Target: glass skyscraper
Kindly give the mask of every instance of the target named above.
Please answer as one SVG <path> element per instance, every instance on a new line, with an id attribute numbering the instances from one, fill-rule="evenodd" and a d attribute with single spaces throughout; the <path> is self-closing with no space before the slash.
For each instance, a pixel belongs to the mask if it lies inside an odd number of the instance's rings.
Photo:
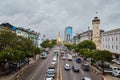
<path id="1" fill-rule="evenodd" d="M 72 41 L 72 27 L 66 27 L 65 29 L 64 40 L 67 41 Z"/>

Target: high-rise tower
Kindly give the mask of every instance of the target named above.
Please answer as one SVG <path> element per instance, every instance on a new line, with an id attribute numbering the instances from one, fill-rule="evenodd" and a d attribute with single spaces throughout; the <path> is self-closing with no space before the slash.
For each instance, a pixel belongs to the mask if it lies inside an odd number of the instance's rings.
<path id="1" fill-rule="evenodd" d="M 100 32 L 99 27 L 100 23 L 100 19 L 98 17 L 94 17 L 93 21 L 92 19 L 93 31 L 93 35 L 92 40 L 96 45 L 96 47 L 99 51 L 101 49 L 101 45 Z"/>
<path id="2" fill-rule="evenodd" d="M 69 26 L 65 28 L 64 41 L 67 42 L 71 42 L 72 40 L 72 27 Z"/>

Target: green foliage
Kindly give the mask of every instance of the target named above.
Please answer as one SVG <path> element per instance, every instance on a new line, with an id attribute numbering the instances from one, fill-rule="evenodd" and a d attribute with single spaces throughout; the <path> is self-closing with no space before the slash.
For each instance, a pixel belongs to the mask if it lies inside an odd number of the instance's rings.
<path id="1" fill-rule="evenodd" d="M 104 62 L 104 61 L 111 62 L 112 58 L 112 54 L 108 51 L 105 50 L 101 51 L 97 51 L 95 55 L 94 59 L 98 61 L 100 60 Z"/>
<path id="2" fill-rule="evenodd" d="M 95 50 L 96 49 L 96 45 L 91 41 L 90 40 L 86 40 L 78 44 L 78 48 L 80 49 L 84 49 Z"/>
<path id="3" fill-rule="evenodd" d="M 18 63 L 16 62 L 20 63 L 25 60 L 26 57 L 33 57 L 35 54 L 35 52 L 39 52 L 39 51 L 35 45 L 34 46 L 33 41 L 27 38 L 21 37 L 22 36 L 17 36 L 16 33 L 11 31 L 12 30 L 6 29 L 0 29 L 0 62 L 9 62 L 7 63 L 11 62 L 15 62 Z"/>
<path id="4" fill-rule="evenodd" d="M 47 48 L 47 47 L 51 48 L 56 44 L 56 40 L 48 40 L 48 39 L 44 41 L 40 44 L 43 48 Z"/>

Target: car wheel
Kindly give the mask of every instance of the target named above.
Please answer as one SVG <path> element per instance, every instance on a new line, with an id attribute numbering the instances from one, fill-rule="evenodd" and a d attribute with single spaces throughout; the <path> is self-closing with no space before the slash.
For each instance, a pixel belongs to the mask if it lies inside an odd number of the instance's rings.
<path id="1" fill-rule="evenodd" d="M 115 76 L 113 72 L 112 75 L 113 76 Z"/>

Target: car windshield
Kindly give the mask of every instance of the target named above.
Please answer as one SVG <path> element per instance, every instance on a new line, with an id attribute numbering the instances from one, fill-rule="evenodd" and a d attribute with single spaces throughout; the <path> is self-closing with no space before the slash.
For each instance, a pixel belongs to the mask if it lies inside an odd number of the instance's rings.
<path id="1" fill-rule="evenodd" d="M 54 71 L 48 71 L 49 76 L 50 75 L 53 75 L 54 73 Z"/>

